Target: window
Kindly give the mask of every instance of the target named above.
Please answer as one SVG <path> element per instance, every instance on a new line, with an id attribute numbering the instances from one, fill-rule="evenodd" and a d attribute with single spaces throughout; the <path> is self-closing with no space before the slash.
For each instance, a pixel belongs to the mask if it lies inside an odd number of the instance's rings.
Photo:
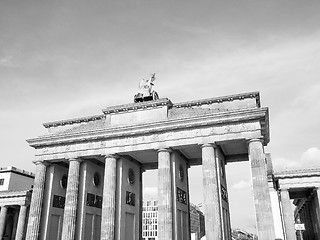
<path id="1" fill-rule="evenodd" d="M 4 178 L 0 179 L 0 186 L 3 185 L 4 185 L 4 179 L 2 179 Z"/>

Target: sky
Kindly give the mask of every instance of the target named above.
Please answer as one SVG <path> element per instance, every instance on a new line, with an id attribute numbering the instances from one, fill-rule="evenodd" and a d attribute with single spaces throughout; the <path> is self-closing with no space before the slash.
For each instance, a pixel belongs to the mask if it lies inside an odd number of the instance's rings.
<path id="1" fill-rule="evenodd" d="M 139 81 L 156 71 L 155 89 L 161 97 L 169 98 L 173 103 L 254 91 L 259 91 L 262 107 L 270 107 L 270 142 L 266 148 L 271 154 L 275 170 L 319 166 L 320 156 L 320 79 L 320 2 L 313 0 L 273 0 L 263 1 L 257 0 L 193 1 L 189 0 L 161 1 L 147 0 L 101 1 L 69 0 L 65 1 L 3 0 L 0 4 L 0 137 L 1 166 L 14 166 L 31 171 L 36 170 L 32 163 L 35 153 L 25 140 L 45 134 L 42 123 L 52 121 L 101 114 L 101 109 L 109 106 L 133 102 L 133 96 L 137 93 Z M 227 172 L 232 226 L 254 231 L 255 225 L 249 166 L 245 163 L 227 164 Z M 190 168 L 191 202 L 201 203 L 201 167 Z M 155 186 L 146 181 L 147 190 L 153 191 Z"/>

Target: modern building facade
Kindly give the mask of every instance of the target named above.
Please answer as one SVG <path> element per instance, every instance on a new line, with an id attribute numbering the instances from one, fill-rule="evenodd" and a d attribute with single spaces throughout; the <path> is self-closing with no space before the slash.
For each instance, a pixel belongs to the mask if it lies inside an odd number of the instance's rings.
<path id="1" fill-rule="evenodd" d="M 145 200 L 147 201 L 143 201 L 142 218 L 142 239 L 145 240 L 158 240 L 158 204 L 157 200 Z"/>
<path id="2" fill-rule="evenodd" d="M 26 230 L 26 225 L 29 209 L 33 184 L 34 180 L 34 174 L 14 167 L 9 167 L 5 168 L 0 168 L 0 240 L 6 240 L 13 239 L 20 240 L 24 239 Z"/>
<path id="3" fill-rule="evenodd" d="M 142 221 L 142 240 L 158 240 L 158 200 L 143 200 Z M 195 205 L 191 203 L 189 207 L 190 207 L 190 229 L 191 239 L 195 239 L 198 240 L 202 238 L 205 234 L 205 229 L 204 216 L 200 209 Z M 194 238 L 191 237 L 194 236 Z"/>
<path id="4" fill-rule="evenodd" d="M 190 226 L 191 236 L 195 239 L 197 240 L 202 238 L 205 234 L 205 218 L 203 212 L 201 211 L 199 207 L 191 203 L 190 206 Z"/>
<path id="5" fill-rule="evenodd" d="M 173 104 L 168 98 L 109 107 L 99 115 L 45 123 L 47 134 L 27 141 L 36 151 L 36 174 L 26 239 L 86 239 L 109 239 L 125 240 L 138 239 L 142 234 L 142 173 L 149 169 L 158 169 L 158 240 L 190 240 L 188 168 L 199 164 L 203 165 L 204 209 L 207 239 L 231 239 L 231 232 L 225 166 L 228 162 L 243 161 L 250 161 L 251 168 L 258 235 L 260 240 L 274 239 L 274 228 L 268 184 L 264 148 L 269 142 L 268 108 L 261 107 L 259 92 L 227 96 Z"/>

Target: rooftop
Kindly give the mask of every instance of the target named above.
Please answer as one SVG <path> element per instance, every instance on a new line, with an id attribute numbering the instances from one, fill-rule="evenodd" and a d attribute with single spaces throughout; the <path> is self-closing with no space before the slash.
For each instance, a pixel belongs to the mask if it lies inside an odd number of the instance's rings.
<path id="1" fill-rule="evenodd" d="M 35 174 L 31 172 L 16 168 L 16 167 L 11 166 L 9 167 L 0 167 L 0 173 L 11 172 L 19 174 L 30 177 L 34 178 L 35 176 Z"/>

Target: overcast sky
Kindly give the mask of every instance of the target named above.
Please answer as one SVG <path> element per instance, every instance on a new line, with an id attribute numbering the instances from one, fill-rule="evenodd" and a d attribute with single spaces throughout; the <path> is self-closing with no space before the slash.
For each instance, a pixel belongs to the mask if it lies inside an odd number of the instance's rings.
<path id="1" fill-rule="evenodd" d="M 160 96 L 169 98 L 173 103 L 252 91 L 260 91 L 262 107 L 270 107 L 270 124 L 271 140 L 266 150 L 271 153 L 276 169 L 307 167 L 314 167 L 320 160 L 320 97 L 320 1 L 282 0 L 255 1 L 251 0 L 223 1 L 166 1 L 143 0 L 117 1 L 94 0 L 90 1 L 73 0 L 63 1 L 2 0 L 0 4 L 0 134 L 1 166 L 12 166 L 33 171 L 34 150 L 24 140 L 44 134 L 43 122 L 99 114 L 103 108 L 116 104 L 131 103 L 141 78 L 147 78 L 153 72 L 157 72 L 155 87 Z M 239 165 L 228 164 L 228 183 L 233 227 L 254 229 L 254 220 L 248 163 Z M 198 191 L 201 187 L 201 168 L 195 168 L 191 170 L 191 199 L 195 204 L 203 201 Z"/>

